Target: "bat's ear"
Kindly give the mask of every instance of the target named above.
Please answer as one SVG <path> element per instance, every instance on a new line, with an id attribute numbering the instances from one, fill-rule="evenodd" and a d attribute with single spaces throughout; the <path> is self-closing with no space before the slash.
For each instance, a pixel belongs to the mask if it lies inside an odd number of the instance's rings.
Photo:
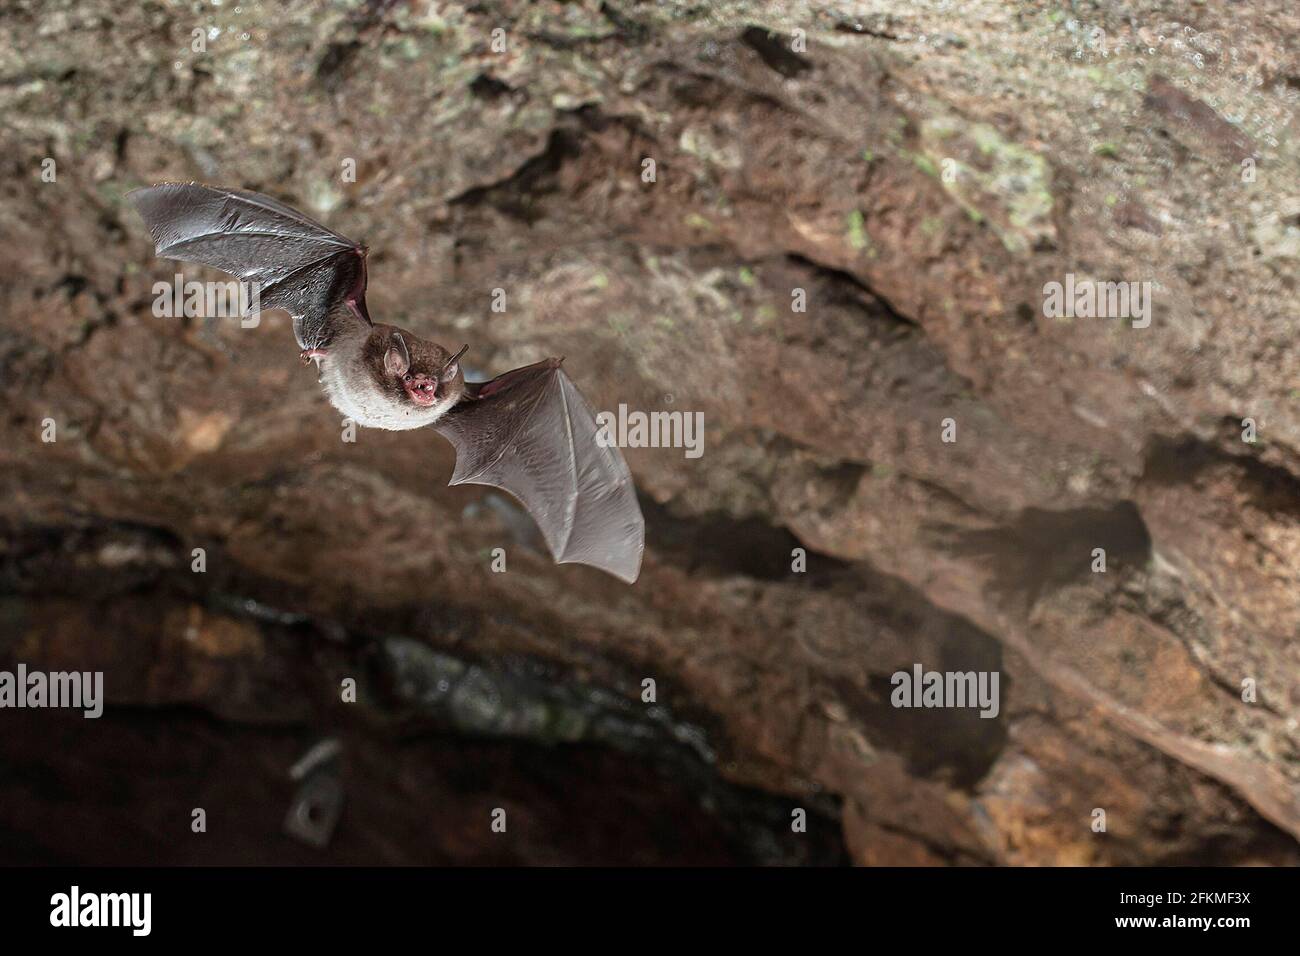
<path id="1" fill-rule="evenodd" d="M 447 362 L 440 377 L 444 381 L 449 381 L 455 378 L 459 371 L 459 360 L 469 348 L 467 343 Z"/>
<path id="2" fill-rule="evenodd" d="M 392 375 L 400 377 L 405 375 L 410 367 L 410 355 L 403 337 L 400 333 L 394 332 L 391 338 L 389 347 L 385 355 L 384 362 L 385 370 Z"/>

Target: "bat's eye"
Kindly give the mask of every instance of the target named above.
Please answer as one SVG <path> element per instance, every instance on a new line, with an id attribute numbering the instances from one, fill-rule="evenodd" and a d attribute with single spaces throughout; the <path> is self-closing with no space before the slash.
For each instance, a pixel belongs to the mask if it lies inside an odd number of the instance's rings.
<path id="1" fill-rule="evenodd" d="M 403 381 L 408 383 L 413 380 L 413 376 L 409 373 L 404 375 Z"/>

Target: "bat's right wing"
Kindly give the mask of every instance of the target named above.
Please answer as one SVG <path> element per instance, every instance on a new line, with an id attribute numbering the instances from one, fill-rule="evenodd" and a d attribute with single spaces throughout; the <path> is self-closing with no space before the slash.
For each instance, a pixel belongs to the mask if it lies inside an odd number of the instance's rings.
<path id="1" fill-rule="evenodd" d="M 293 317 L 295 334 L 302 349 L 319 348 L 327 344 L 331 311 L 340 302 L 346 302 L 356 322 L 370 323 L 364 299 L 367 279 L 364 248 L 284 204 L 259 193 L 215 188 L 196 184 L 165 183 L 136 190 L 128 194 L 151 232 L 158 256 L 209 265 L 237 277 L 247 285 L 254 284 L 262 308 L 282 308 Z"/>
<path id="2" fill-rule="evenodd" d="M 551 359 L 506 373 L 482 385 L 471 386 L 471 393 L 432 425 L 456 447 L 456 467 L 450 484 L 475 483 L 498 487 L 519 499 L 533 517 L 557 563 L 577 562 L 597 567 L 631 584 L 638 577 L 644 548 L 644 522 L 630 474 L 618 448 L 598 441 L 599 428 L 590 407 L 560 366 L 561 359 Z"/>

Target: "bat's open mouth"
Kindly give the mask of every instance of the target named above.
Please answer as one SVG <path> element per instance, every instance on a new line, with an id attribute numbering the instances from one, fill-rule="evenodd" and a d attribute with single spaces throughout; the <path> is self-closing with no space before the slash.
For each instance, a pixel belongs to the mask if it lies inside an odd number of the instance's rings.
<path id="1" fill-rule="evenodd" d="M 437 381 L 422 375 L 407 376 L 403 383 L 406 392 L 411 401 L 420 406 L 429 406 L 435 403 L 437 399 Z"/>

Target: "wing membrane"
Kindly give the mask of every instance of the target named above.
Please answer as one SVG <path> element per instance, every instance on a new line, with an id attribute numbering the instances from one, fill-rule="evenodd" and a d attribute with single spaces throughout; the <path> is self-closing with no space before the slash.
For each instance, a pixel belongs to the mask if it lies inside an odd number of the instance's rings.
<path id="1" fill-rule="evenodd" d="M 129 195 L 149 229 L 159 256 L 207 265 L 237 277 L 246 285 L 255 285 L 262 308 L 282 308 L 293 317 L 295 334 L 302 349 L 324 346 L 330 310 L 349 297 L 357 304 L 358 315 L 368 317 L 365 305 L 366 273 L 364 248 L 280 202 L 255 192 L 219 189 L 196 184 L 167 183 L 134 191 Z"/>
<path id="2" fill-rule="evenodd" d="M 602 447 L 597 438 L 599 430 L 590 406 L 554 358 L 507 374 L 481 387 L 478 398 L 466 399 L 433 426 L 456 447 L 457 461 L 451 484 L 475 483 L 499 488 L 520 500 L 537 523 L 556 562 L 583 563 L 603 569 L 629 583 L 637 579 L 644 548 L 644 523 L 627 465 L 617 447 Z"/>

